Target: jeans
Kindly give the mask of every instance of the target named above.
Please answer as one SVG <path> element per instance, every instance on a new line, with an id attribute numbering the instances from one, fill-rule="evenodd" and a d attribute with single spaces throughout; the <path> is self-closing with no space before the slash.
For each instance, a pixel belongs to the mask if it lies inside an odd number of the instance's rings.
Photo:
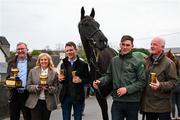
<path id="1" fill-rule="evenodd" d="M 70 97 L 69 96 L 65 96 L 65 97 L 61 104 L 63 116 L 63 120 L 71 120 L 71 110 L 73 106 L 74 116 L 74 120 L 82 120 L 82 114 L 84 103 L 83 101 L 79 102 L 76 102 L 72 101 Z"/>
<path id="2" fill-rule="evenodd" d="M 167 120 L 171 120 L 170 116 L 170 112 L 162 113 L 157 113 L 147 112 L 145 113 L 146 115 L 146 120 Z M 158 119 L 158 118 L 159 118 L 160 119 Z"/>
<path id="3" fill-rule="evenodd" d="M 177 104 L 178 117 L 180 117 L 180 85 L 179 83 L 177 87 L 176 85 L 176 88 L 172 90 L 172 94 L 170 95 L 172 95 L 171 100 L 172 106 L 171 104 L 172 108 L 171 107 L 172 110 L 172 117 L 175 118 L 175 111 L 176 113 L 175 109 L 176 111 L 175 107 Z"/>
<path id="4" fill-rule="evenodd" d="M 126 117 L 126 120 L 138 120 L 138 114 L 139 106 L 139 102 L 123 102 L 113 101 L 112 108 L 111 107 L 112 120 L 124 120 Z"/>

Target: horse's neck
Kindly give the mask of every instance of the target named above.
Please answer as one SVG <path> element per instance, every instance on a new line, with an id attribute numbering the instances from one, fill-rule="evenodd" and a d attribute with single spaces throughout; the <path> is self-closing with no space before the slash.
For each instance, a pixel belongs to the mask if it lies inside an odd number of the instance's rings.
<path id="1" fill-rule="evenodd" d="M 82 41 L 85 53 L 89 64 L 91 64 L 91 61 L 94 61 L 95 59 L 93 48 L 86 42 L 83 42 L 84 41 L 88 41 L 86 39 L 82 39 L 84 40 Z"/>

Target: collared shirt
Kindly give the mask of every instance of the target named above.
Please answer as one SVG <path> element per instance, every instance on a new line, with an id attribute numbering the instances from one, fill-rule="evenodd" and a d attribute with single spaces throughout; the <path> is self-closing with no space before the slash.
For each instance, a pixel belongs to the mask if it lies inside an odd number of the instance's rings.
<path id="1" fill-rule="evenodd" d="M 23 88 L 24 90 L 27 84 L 26 81 L 27 83 L 27 59 L 22 60 L 24 61 L 18 60 L 17 63 L 17 67 L 19 70 L 18 75 L 17 75 L 20 79 L 22 82 L 22 87 L 25 87 Z"/>
<path id="2" fill-rule="evenodd" d="M 48 75 L 48 68 L 44 69 L 41 69 L 41 75 Z"/>
<path id="3" fill-rule="evenodd" d="M 77 57 L 73 60 L 68 59 L 68 60 L 71 64 L 72 67 L 74 63 L 77 59 Z"/>

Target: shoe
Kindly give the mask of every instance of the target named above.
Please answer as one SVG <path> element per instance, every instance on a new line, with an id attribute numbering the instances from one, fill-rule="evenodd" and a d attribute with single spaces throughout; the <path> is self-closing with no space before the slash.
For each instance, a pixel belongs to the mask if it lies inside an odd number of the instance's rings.
<path id="1" fill-rule="evenodd" d="M 176 120 L 180 120 L 180 116 L 179 118 L 178 116 Z"/>
<path id="2" fill-rule="evenodd" d="M 178 120 L 175 118 L 171 118 L 171 120 Z"/>

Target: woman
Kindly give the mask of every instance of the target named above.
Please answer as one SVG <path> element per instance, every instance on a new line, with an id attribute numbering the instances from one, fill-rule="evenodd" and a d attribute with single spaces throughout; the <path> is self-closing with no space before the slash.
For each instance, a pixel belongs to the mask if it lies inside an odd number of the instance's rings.
<path id="1" fill-rule="evenodd" d="M 57 73 L 53 70 L 54 65 L 53 64 L 52 59 L 50 55 L 46 53 L 41 53 L 38 57 L 36 64 L 36 67 L 30 71 L 28 78 L 28 82 L 27 89 L 30 93 L 30 94 L 26 102 L 26 106 L 30 108 L 31 110 L 31 112 L 32 120 L 49 120 L 52 109 L 53 110 L 57 108 L 56 97 L 57 85 L 58 81 L 58 77 Z"/>

